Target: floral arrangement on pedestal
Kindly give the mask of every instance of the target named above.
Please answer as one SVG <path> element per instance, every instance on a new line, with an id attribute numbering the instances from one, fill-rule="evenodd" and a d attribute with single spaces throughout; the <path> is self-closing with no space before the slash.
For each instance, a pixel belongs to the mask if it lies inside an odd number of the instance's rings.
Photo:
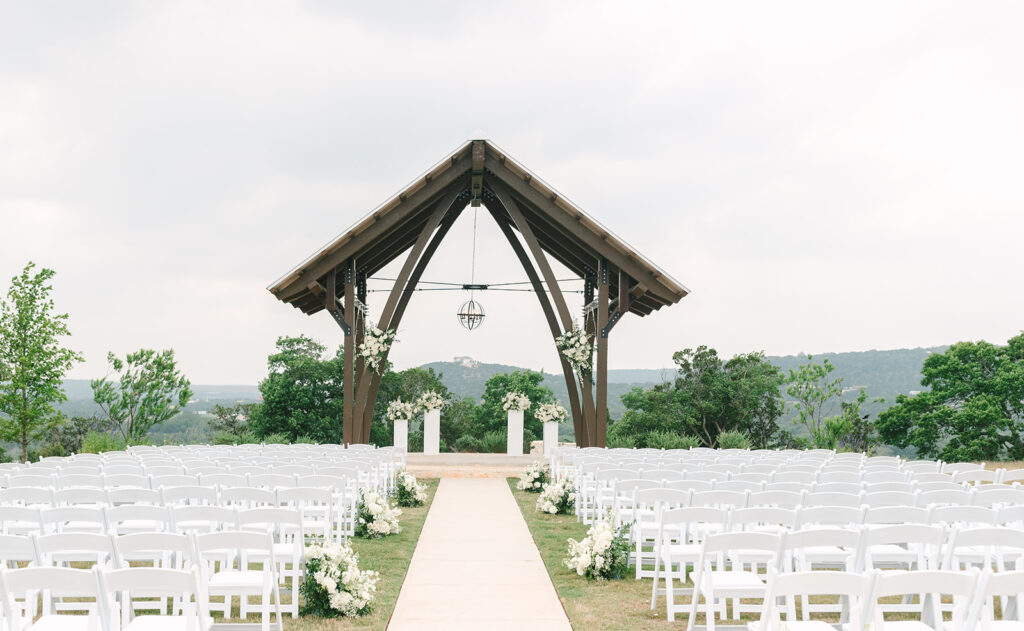
<path id="1" fill-rule="evenodd" d="M 502 405 L 504 410 L 509 411 L 515 410 L 520 411 L 525 411 L 529 409 L 531 405 L 530 399 L 524 394 L 517 390 L 506 392 L 502 400 Z"/>
<path id="2" fill-rule="evenodd" d="M 564 357 L 575 369 L 580 375 L 588 375 L 592 373 L 594 347 L 591 341 L 591 337 L 584 329 L 575 328 L 556 338 L 556 346 Z"/>
<path id="3" fill-rule="evenodd" d="M 536 505 L 538 511 L 551 514 L 571 514 L 575 508 L 576 492 L 574 481 L 564 478 L 550 482 L 544 485 Z"/>
<path id="4" fill-rule="evenodd" d="M 416 477 L 403 470 L 399 470 L 396 475 L 396 486 L 394 495 L 399 507 L 408 507 L 421 506 L 426 502 L 427 496 L 425 485 L 419 483 Z"/>
<path id="5" fill-rule="evenodd" d="M 583 540 L 579 541 L 569 538 L 568 543 L 568 556 L 564 561 L 565 565 L 580 576 L 600 580 L 623 578 L 627 574 L 628 565 L 630 524 L 624 524 L 615 529 L 610 519 L 594 522 Z"/>
<path id="6" fill-rule="evenodd" d="M 528 466 L 520 476 L 519 482 L 517 484 L 517 490 L 535 493 L 540 493 L 543 487 L 549 478 L 549 468 L 547 464 L 543 462 L 535 462 Z"/>
<path id="7" fill-rule="evenodd" d="M 371 610 L 380 574 L 374 571 L 358 569 L 358 557 L 349 542 L 308 546 L 305 551 L 306 562 L 304 576 L 299 590 L 304 599 L 302 614 L 323 617 L 336 617 L 341 616 L 354 617 L 364 615 Z"/>
<path id="8" fill-rule="evenodd" d="M 387 420 L 392 423 L 399 420 L 411 421 L 416 416 L 417 406 L 411 402 L 406 402 L 399 398 L 390 402 L 387 407 L 386 416 Z"/>
<path id="9" fill-rule="evenodd" d="M 418 408 L 424 411 L 439 410 L 448 405 L 448 401 L 434 390 L 427 390 L 420 394 L 416 404 Z"/>
<path id="10" fill-rule="evenodd" d="M 357 508 L 355 528 L 355 536 L 368 539 L 377 538 L 400 532 L 399 517 L 402 513 L 400 509 L 392 505 L 387 496 L 374 491 L 361 492 Z"/>
<path id="11" fill-rule="evenodd" d="M 396 329 L 382 330 L 371 324 L 365 331 L 363 340 L 358 349 L 358 355 L 363 358 L 366 365 L 371 370 L 378 373 L 383 370 L 385 356 L 396 339 Z"/>
<path id="12" fill-rule="evenodd" d="M 556 403 L 552 404 L 548 403 L 540 406 L 535 413 L 536 418 L 543 423 L 548 422 L 564 422 L 567 418 L 567 411 L 564 407 Z"/>

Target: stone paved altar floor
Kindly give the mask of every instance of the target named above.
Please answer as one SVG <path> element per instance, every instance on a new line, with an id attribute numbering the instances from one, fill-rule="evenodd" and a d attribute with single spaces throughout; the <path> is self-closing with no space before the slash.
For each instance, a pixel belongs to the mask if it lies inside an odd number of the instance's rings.
<path id="1" fill-rule="evenodd" d="M 570 625 L 526 524 L 505 480 L 500 478 L 443 478 L 433 501 L 389 625 L 389 631 L 431 631 L 492 630 L 571 631 Z M 524 464 L 533 460 L 526 455 Z"/>

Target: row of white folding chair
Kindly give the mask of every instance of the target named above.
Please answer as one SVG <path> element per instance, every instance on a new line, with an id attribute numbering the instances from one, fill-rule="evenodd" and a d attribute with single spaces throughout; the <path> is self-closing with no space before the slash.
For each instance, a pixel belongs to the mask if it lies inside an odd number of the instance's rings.
<path id="1" fill-rule="evenodd" d="M 115 620 L 101 618 L 106 607 L 108 614 L 129 622 L 141 610 L 168 610 L 165 599 L 175 601 L 174 611 L 196 608 L 202 612 L 197 626 L 156 626 L 160 629 L 175 628 L 208 629 L 210 621 L 206 613 L 211 605 L 210 596 L 223 596 L 225 602 L 219 607 L 226 618 L 230 615 L 233 596 L 240 596 L 240 615 L 244 618 L 254 610 L 248 602 L 249 596 L 259 596 L 262 628 L 269 631 L 272 603 L 280 627 L 282 610 L 279 587 L 277 546 L 270 534 L 250 531 L 235 531 L 202 534 L 191 537 L 180 535 L 140 535 L 113 540 L 99 535 L 52 535 L 39 538 L 35 545 L 42 548 L 63 542 L 67 549 L 57 551 L 80 558 L 83 550 L 95 551 L 96 571 L 106 577 L 123 575 L 134 577 L 135 581 L 112 581 L 116 588 L 106 593 L 121 597 L 121 615 L 114 599 L 101 599 L 102 586 L 93 591 L 81 589 L 85 584 L 80 577 L 77 590 L 67 589 L 66 577 L 89 575 L 89 570 L 55 567 L 45 560 L 26 568 L 0 571 L 6 616 L 20 623 L 14 628 L 30 628 L 38 608 L 37 597 L 43 594 L 44 623 L 34 622 L 41 627 L 64 629 L 75 623 L 73 618 L 52 618 L 61 610 L 84 609 L 98 626 L 88 627 L 81 625 L 85 618 L 79 618 L 78 628 L 119 628 Z M 174 571 L 193 575 L 193 589 L 182 589 L 180 581 L 174 590 L 159 590 L 147 579 Z M 137 563 L 141 560 L 153 561 L 154 567 L 122 568 L 121 558 Z M 140 602 L 130 597 L 131 592 L 148 599 L 157 595 L 164 596 L 155 603 L 151 600 Z M 293 557 L 288 560 L 293 567 L 301 567 L 301 559 Z M 53 603 L 55 599 L 74 598 L 75 602 Z M 258 571 L 250 568 L 255 562 L 263 566 Z M 195 598 L 182 599 L 186 593 Z M 181 562 L 187 558 L 196 563 Z"/>
<path id="2" fill-rule="evenodd" d="M 38 567 L 89 564 L 120 568 L 146 563 L 159 567 L 188 567 L 200 559 L 223 564 L 228 558 L 207 559 L 203 552 L 221 550 L 229 546 L 203 546 L 211 539 L 222 543 L 238 533 L 255 534 L 268 539 L 266 549 L 249 551 L 238 561 L 241 565 L 236 571 L 254 562 L 261 563 L 272 557 L 275 565 L 274 572 L 280 582 L 288 586 L 292 593 L 292 600 L 284 606 L 293 617 L 298 615 L 298 591 L 304 567 L 302 521 L 299 515 L 285 509 L 257 509 L 238 513 L 232 527 L 226 530 L 170 532 L 139 532 L 122 535 L 83 532 L 24 536 L 0 535 L 0 561 L 10 567 L 17 567 L 28 563 Z M 223 604 L 225 617 L 230 613 L 231 599 L 227 598 Z M 244 598 L 240 606 L 243 617 L 250 608 Z"/>
<path id="3" fill-rule="evenodd" d="M 265 468 L 251 467 L 228 470 L 210 470 L 197 474 L 185 474 L 143 475 L 127 473 L 112 474 L 58 473 L 54 474 L 18 473 L 5 477 L 0 477 L 0 487 L 7 488 L 32 487 L 75 488 L 97 488 L 130 487 L 158 489 L 167 486 L 232 486 L 281 487 L 302 486 L 307 478 L 318 476 L 346 477 L 348 486 L 354 489 L 358 486 L 380 488 L 387 485 L 387 478 L 375 475 L 371 471 L 354 467 L 344 467 L 334 466 L 301 473 L 269 471 Z"/>
<path id="4" fill-rule="evenodd" d="M 4 534 L 24 534 L 35 532 L 89 531 L 93 532 L 171 531 L 189 524 L 188 528 L 198 527 L 195 520 L 201 520 L 203 515 L 210 515 L 223 523 L 219 528 L 208 524 L 205 529 L 220 529 L 235 512 L 263 508 L 279 508 L 293 510 L 302 515 L 305 530 L 309 535 L 337 541 L 352 534 L 352 511 L 339 511 L 334 502 L 334 496 L 326 489 L 302 488 L 281 490 L 275 493 L 246 489 L 237 494 L 223 494 L 219 503 L 203 504 L 163 504 L 79 505 L 52 507 L 37 506 L 0 505 L 0 525 Z"/>

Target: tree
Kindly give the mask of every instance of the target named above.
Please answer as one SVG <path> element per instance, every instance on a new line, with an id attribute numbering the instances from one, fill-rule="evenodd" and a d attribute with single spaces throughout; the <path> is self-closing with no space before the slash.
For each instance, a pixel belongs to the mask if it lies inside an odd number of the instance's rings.
<path id="1" fill-rule="evenodd" d="M 635 387 L 621 397 L 626 409 L 622 418 L 612 422 L 608 431 L 608 440 L 617 443 L 632 443 L 637 447 L 649 447 L 647 439 L 652 433 L 681 435 L 688 434 L 693 425 L 688 401 L 681 391 L 668 382 L 646 389 Z"/>
<path id="2" fill-rule="evenodd" d="M 779 389 L 785 380 L 780 370 L 769 362 L 762 351 L 738 355 L 726 362 L 725 371 L 728 375 L 732 385 L 732 392 L 730 397 L 732 413 L 739 422 L 739 431 L 745 433 L 753 448 L 762 449 L 777 446 L 780 429 L 777 422 L 784 412 L 784 403 Z"/>
<path id="3" fill-rule="evenodd" d="M 249 428 L 259 440 L 271 435 L 283 435 L 293 442 L 302 436 L 323 443 L 342 443 L 343 388 L 344 366 L 343 351 L 339 347 L 333 356 L 327 356 L 326 347 L 314 340 L 305 336 L 277 338 L 276 351 L 268 357 L 269 374 L 259 385 L 263 400 L 262 404 L 256 407 L 248 423 Z"/>
<path id="4" fill-rule="evenodd" d="M 930 355 L 923 363 L 921 385 L 930 389 L 914 396 L 899 395 L 894 405 L 879 415 L 877 423 L 881 439 L 900 447 L 915 447 L 919 456 L 954 461 L 1024 459 L 1024 333 L 1009 340 L 1005 347 L 985 342 L 964 342 L 953 345 L 943 353 Z"/>
<path id="5" fill-rule="evenodd" d="M 248 422 L 259 403 L 240 403 L 233 406 L 223 406 L 219 404 L 215 404 L 212 410 L 214 417 L 209 423 L 210 430 L 214 432 L 224 432 L 237 437 L 248 433 Z"/>
<path id="6" fill-rule="evenodd" d="M 111 371 L 116 374 L 116 380 L 109 380 L 110 375 L 91 381 L 95 402 L 118 430 L 125 442 L 131 444 L 143 441 L 152 427 L 176 415 L 186 406 L 192 395 L 189 380 L 178 370 L 172 349 L 161 351 L 142 349 L 134 353 L 129 353 L 123 360 L 108 352 L 108 361 Z"/>
<path id="7" fill-rule="evenodd" d="M 542 436 L 542 424 L 534 415 L 541 404 L 557 402 L 551 389 L 542 385 L 545 376 L 539 372 L 525 369 L 496 374 L 487 380 L 481 402 L 474 411 L 473 433 L 478 436 L 482 436 L 488 432 L 507 432 L 507 412 L 503 407 L 503 398 L 507 392 L 518 391 L 527 396 L 531 402 L 530 408 L 524 412 L 524 435 L 531 433 L 535 438 Z"/>
<path id="8" fill-rule="evenodd" d="M 0 439 L 20 443 L 23 461 L 27 459 L 29 443 L 43 437 L 61 417 L 53 405 L 66 400 L 62 380 L 74 363 L 82 361 L 82 355 L 63 346 L 60 339 L 70 335 L 67 325 L 68 314 L 56 314 L 50 281 L 56 273 L 52 270 L 44 268 L 33 274 L 34 263 L 29 262 L 19 276 L 13 277 L 5 300 L 0 303 L 0 413 Z"/>
<path id="9" fill-rule="evenodd" d="M 820 364 L 813 362 L 813 356 L 807 355 L 808 363 L 800 365 L 797 369 L 790 369 L 786 389 L 787 394 L 795 400 L 794 404 L 797 414 L 794 424 L 804 426 L 810 435 L 810 443 L 817 447 L 826 448 L 830 441 L 826 432 L 826 420 L 834 405 L 833 399 L 840 400 L 842 393 L 842 378 L 830 380 L 829 376 L 835 369 L 827 357 Z"/>
<path id="10" fill-rule="evenodd" d="M 441 377 L 431 368 L 412 368 L 399 372 L 391 371 L 390 364 L 382 377 L 378 396 L 374 409 L 374 415 L 371 424 L 370 443 L 380 446 L 387 446 L 393 444 L 393 433 L 391 423 L 386 420 L 386 411 L 389 403 L 399 398 L 407 402 L 415 402 L 421 393 L 430 390 L 437 392 L 445 399 L 451 399 L 450 393 L 441 381 Z M 443 412 L 445 419 L 441 426 L 441 439 L 448 445 L 453 445 L 456 437 L 451 437 L 450 414 L 453 408 L 448 408 Z"/>

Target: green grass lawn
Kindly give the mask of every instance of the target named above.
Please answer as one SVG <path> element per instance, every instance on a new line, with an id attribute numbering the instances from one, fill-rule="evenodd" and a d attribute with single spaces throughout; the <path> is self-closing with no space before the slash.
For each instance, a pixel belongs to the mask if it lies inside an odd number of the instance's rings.
<path id="1" fill-rule="evenodd" d="M 377 595 L 373 610 L 368 616 L 352 619 L 341 618 L 333 619 L 323 619 L 312 617 L 301 617 L 295 620 L 285 617 L 285 631 L 310 631 L 356 629 L 369 629 L 382 631 L 386 628 L 395 606 L 428 510 L 436 492 L 438 484 L 438 479 L 420 479 L 428 488 L 428 499 L 424 507 L 404 508 L 400 521 L 402 531 L 398 534 L 374 540 L 352 539 L 353 546 L 359 555 L 360 567 L 380 572 Z"/>
<path id="2" fill-rule="evenodd" d="M 535 510 L 537 494 L 522 492 L 515 490 L 516 479 L 509 478 L 509 484 L 544 561 L 557 593 L 567 613 L 573 628 L 577 631 L 635 630 L 639 631 L 677 629 L 685 627 L 685 618 L 669 623 L 665 618 L 663 598 L 659 600 L 659 608 L 653 612 L 649 607 L 652 581 L 648 579 L 638 581 L 632 578 L 614 581 L 592 581 L 579 576 L 565 567 L 562 561 L 567 554 L 567 538 L 582 539 L 586 534 L 588 527 L 576 521 L 574 516 L 541 514 Z"/>

